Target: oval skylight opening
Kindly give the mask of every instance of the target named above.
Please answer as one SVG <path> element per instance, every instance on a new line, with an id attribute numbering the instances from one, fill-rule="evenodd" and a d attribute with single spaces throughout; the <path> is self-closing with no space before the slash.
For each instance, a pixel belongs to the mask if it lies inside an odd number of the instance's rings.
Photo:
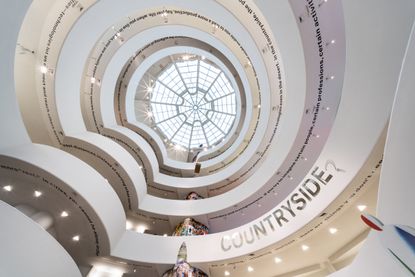
<path id="1" fill-rule="evenodd" d="M 202 56 L 183 54 L 179 60 L 174 60 L 165 67 L 156 78 L 152 85 L 149 99 L 151 112 L 156 127 L 166 139 L 166 143 L 178 145 L 188 150 L 200 148 L 211 148 L 220 143 L 228 134 L 234 124 L 237 113 L 237 99 L 234 88 L 225 73 L 215 64 Z"/>

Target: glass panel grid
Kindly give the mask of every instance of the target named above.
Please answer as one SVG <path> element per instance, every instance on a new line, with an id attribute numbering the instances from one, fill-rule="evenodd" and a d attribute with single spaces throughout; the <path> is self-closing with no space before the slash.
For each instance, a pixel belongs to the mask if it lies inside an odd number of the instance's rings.
<path id="1" fill-rule="evenodd" d="M 200 56 L 195 56 L 190 60 L 183 60 L 175 61 L 166 66 L 165 70 L 158 76 L 152 91 L 150 99 L 151 110 L 157 127 L 166 138 L 172 143 L 180 145 L 187 149 L 198 148 L 202 143 L 204 147 L 210 147 L 215 145 L 221 141 L 229 132 L 235 120 L 236 114 L 236 99 L 235 92 L 230 82 L 224 73 L 218 68 L 211 63 L 202 60 Z"/>

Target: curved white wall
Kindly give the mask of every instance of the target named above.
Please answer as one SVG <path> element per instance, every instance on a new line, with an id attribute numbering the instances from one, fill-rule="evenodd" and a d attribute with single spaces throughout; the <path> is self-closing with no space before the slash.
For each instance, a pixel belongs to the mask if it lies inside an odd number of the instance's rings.
<path id="1" fill-rule="evenodd" d="M 413 158 L 415 154 L 415 126 L 413 122 L 415 115 L 413 104 L 415 100 L 415 80 L 413 76 L 415 69 L 415 36 L 414 23 L 404 59 L 392 111 L 387 138 L 379 188 L 377 216 L 384 224 L 408 225 L 415 229 L 415 218 L 413 214 L 415 203 L 412 198 L 415 194 L 413 163 Z M 371 231 L 370 235 L 353 263 L 348 267 L 330 276 L 338 277 L 359 276 L 378 277 L 401 276 L 412 276 L 383 246 L 376 231 Z M 408 36 L 408 30 L 415 17 L 415 6 L 413 2 L 408 7 L 406 16 L 402 16 L 400 22 L 399 36 L 403 39 Z M 393 8 L 388 12 L 394 12 Z M 355 4 L 361 5 L 361 2 Z"/>
<path id="2" fill-rule="evenodd" d="M 7 3 L 7 8 L 0 9 L 0 32 L 4 38 L 0 40 L 0 60 L 2 61 L 0 64 L 0 83 L 2 86 L 0 93 L 1 98 L 0 105 L 0 125 L 2 130 L 7 130 L 7 132 L 2 132 L 0 139 L 0 148 L 7 147 L 13 145 L 24 144 L 30 142 L 29 138 L 24 126 L 18 107 L 16 99 L 13 78 L 14 80 L 14 74 L 13 70 L 14 66 L 14 51 L 18 33 L 20 28 L 20 24 L 27 9 L 31 2 L 28 0 L 23 0 L 21 1 L 13 1 Z"/>
<path id="3" fill-rule="evenodd" d="M 73 277 L 81 276 L 78 267 L 70 256 L 62 246 L 46 231 L 39 225 L 19 211 L 0 200 L 0 220 L 1 224 L 0 233 L 0 276 L 15 276 L 50 277 L 62 276 Z"/>

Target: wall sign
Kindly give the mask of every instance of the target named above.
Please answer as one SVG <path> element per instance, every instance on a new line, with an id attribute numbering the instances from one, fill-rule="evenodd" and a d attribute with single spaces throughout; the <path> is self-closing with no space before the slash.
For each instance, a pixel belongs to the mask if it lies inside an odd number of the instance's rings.
<path id="1" fill-rule="evenodd" d="M 247 244 L 251 244 L 263 237 L 268 236 L 282 228 L 286 226 L 290 221 L 292 219 L 307 208 L 307 204 L 315 199 L 319 194 L 329 183 L 332 179 L 333 175 L 322 170 L 318 167 L 315 167 L 314 169 L 298 188 L 286 198 L 286 201 L 282 203 L 264 217 L 259 222 L 251 224 L 247 229 L 235 233 L 231 236 L 226 235 L 221 238 L 221 249 L 226 252 L 233 248 L 239 248 Z"/>

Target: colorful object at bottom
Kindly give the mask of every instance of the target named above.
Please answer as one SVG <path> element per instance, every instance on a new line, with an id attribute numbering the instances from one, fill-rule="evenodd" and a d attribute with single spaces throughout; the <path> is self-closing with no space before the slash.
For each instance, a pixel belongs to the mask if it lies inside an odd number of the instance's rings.
<path id="1" fill-rule="evenodd" d="M 187 248 L 185 242 L 183 242 L 179 250 L 176 263 L 174 267 L 163 274 L 162 277 L 208 277 L 208 275 L 201 270 L 197 268 L 193 267 L 188 263 L 187 262 Z"/>
<path id="2" fill-rule="evenodd" d="M 362 214 L 361 219 L 371 228 L 379 232 L 378 236 L 379 236 L 381 243 L 404 268 L 414 276 L 415 276 L 415 229 L 409 226 L 401 225 L 393 225 L 389 224 L 385 225 L 380 220 L 373 216 L 368 214 Z"/>

